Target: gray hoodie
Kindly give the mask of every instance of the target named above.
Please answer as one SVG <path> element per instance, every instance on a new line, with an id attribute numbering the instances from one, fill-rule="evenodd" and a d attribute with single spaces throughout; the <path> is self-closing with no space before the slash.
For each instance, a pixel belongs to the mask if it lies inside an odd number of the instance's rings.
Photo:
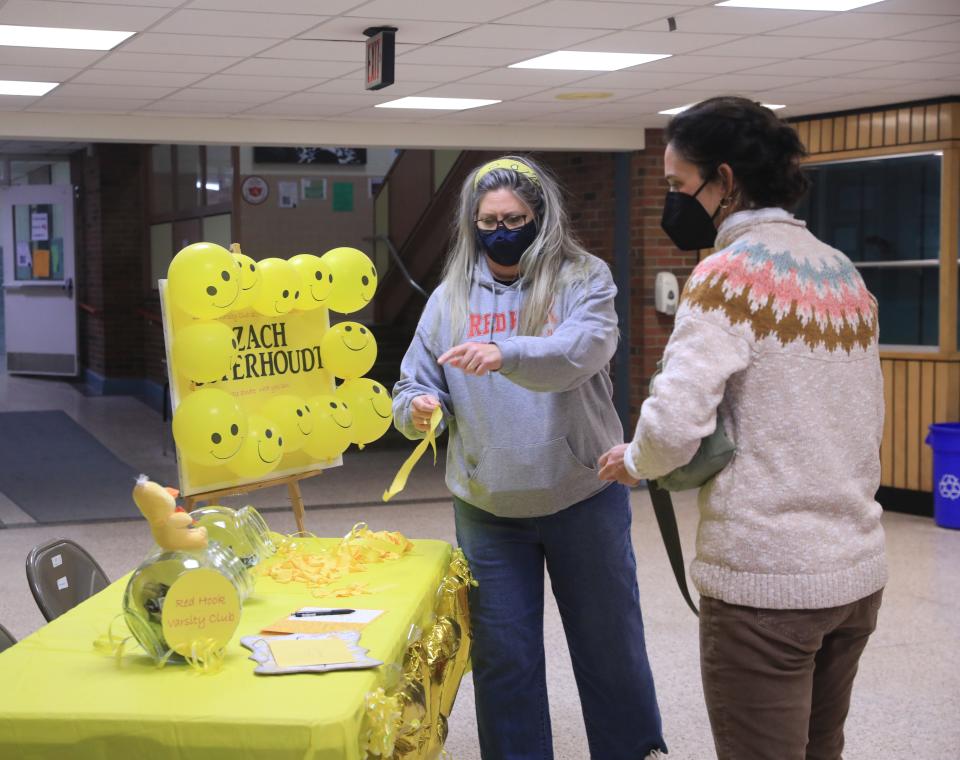
<path id="1" fill-rule="evenodd" d="M 431 295 L 401 366 L 401 377 L 394 387 L 393 411 L 396 427 L 411 440 L 425 436 L 412 425 L 411 401 L 426 393 L 440 399 L 449 438 L 445 481 L 453 494 L 470 504 L 502 517 L 532 517 L 552 514 L 594 495 L 608 484 L 597 479 L 597 458 L 623 439 L 622 427 L 613 405 L 608 365 L 618 342 L 617 318 L 614 307 L 615 287 L 607 264 L 590 256 L 587 277 L 558 291 L 551 315 L 541 337 L 517 336 L 518 317 L 525 294 L 521 281 L 506 286 L 494 280 L 483 256 L 474 270 L 465 335 L 453 336 L 442 285 Z M 437 358 L 448 349 L 467 340 L 496 343 L 502 351 L 502 370 L 481 377 L 466 375 L 460 369 L 438 365 Z"/>

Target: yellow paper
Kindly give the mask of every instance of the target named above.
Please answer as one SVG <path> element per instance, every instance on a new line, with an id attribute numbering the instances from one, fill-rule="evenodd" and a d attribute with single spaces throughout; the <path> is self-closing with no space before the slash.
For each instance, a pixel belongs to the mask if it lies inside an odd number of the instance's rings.
<path id="1" fill-rule="evenodd" d="M 314 665 L 323 665 L 349 663 L 354 662 L 354 657 L 344 640 L 337 638 L 326 639 L 279 639 L 268 642 L 271 652 L 278 667 L 302 667 Z"/>
<path id="2" fill-rule="evenodd" d="M 436 464 L 437 455 L 436 440 L 436 430 L 442 418 L 442 409 L 438 407 L 432 412 L 429 429 L 426 436 L 402 465 L 390 487 L 383 494 L 383 501 L 387 502 L 406 487 L 408 478 L 413 468 L 425 452 L 428 446 L 432 447 L 434 455 L 434 464 Z"/>
<path id="3" fill-rule="evenodd" d="M 205 649 L 221 649 L 227 645 L 239 624 L 241 609 L 238 592 L 231 582 L 218 571 L 202 568 L 182 574 L 171 586 L 166 595 L 162 612 L 162 627 L 164 636 L 171 649 L 184 656 L 193 656 L 200 642 Z"/>

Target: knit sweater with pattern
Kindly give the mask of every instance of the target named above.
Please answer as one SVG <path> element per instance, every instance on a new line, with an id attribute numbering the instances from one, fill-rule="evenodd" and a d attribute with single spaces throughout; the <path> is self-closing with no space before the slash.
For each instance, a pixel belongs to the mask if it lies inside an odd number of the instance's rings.
<path id="1" fill-rule="evenodd" d="M 729 464 L 700 490 L 697 551 L 690 575 L 701 594 L 733 604 L 776 609 L 817 609 L 842 605 L 862 598 L 884 587 L 887 577 L 881 509 L 874 497 L 879 487 L 883 405 L 876 302 L 847 256 L 814 238 L 802 222 L 779 208 L 735 212 L 720 226 L 715 253 L 698 264 L 685 286 L 673 331 L 664 355 L 664 370 L 655 380 L 624 462 L 634 477 L 655 479 L 692 460 L 701 439 L 714 431 L 718 408 L 736 452 Z"/>

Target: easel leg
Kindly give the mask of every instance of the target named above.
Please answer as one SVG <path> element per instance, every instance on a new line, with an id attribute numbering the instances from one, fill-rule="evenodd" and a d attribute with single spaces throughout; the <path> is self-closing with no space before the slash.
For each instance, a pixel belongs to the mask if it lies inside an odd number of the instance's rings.
<path id="1" fill-rule="evenodd" d="M 195 498 L 191 496 L 187 496 L 184 500 L 186 512 L 192 512 L 196 506 L 196 502 Z"/>
<path id="2" fill-rule="evenodd" d="M 305 533 L 304 520 L 304 506 L 300 488 L 299 481 L 293 481 L 288 484 L 288 491 L 299 533 Z"/>

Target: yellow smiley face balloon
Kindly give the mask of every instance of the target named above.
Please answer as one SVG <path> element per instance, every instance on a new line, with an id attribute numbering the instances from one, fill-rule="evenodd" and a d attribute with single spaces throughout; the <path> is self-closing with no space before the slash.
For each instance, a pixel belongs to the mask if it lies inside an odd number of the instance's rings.
<path id="1" fill-rule="evenodd" d="M 234 306 L 234 310 L 246 309 L 251 306 L 259 291 L 261 280 L 260 272 L 256 262 L 251 258 L 241 253 L 231 253 L 237 265 L 240 282 L 240 291 L 237 301 Z"/>
<path id="2" fill-rule="evenodd" d="M 244 478 L 256 478 L 264 476 L 277 468 L 284 453 L 284 440 L 275 422 L 260 415 L 250 415 L 248 419 L 248 433 L 237 455 L 227 463 L 228 468 L 237 475 Z"/>
<path id="3" fill-rule="evenodd" d="M 206 383 L 219 381 L 231 372 L 238 353 L 236 340 L 230 328 L 221 322 L 202 322 L 185 327 L 175 332 L 173 337 L 172 350 L 174 365 L 180 374 L 197 383 Z"/>
<path id="4" fill-rule="evenodd" d="M 328 460 L 337 458 L 347 449 L 352 441 L 352 431 L 353 417 L 346 404 L 343 400 L 332 395 L 320 395 L 309 398 L 308 404 L 312 414 L 315 429 L 304 446 L 304 451 L 316 460 Z"/>
<path id="5" fill-rule="evenodd" d="M 325 368 L 337 378 L 348 379 L 363 377 L 373 366 L 377 356 L 377 343 L 370 330 L 357 322 L 343 322 L 335 325 L 328 330 L 320 343 L 321 357 Z"/>
<path id="6" fill-rule="evenodd" d="M 178 406 L 173 415 L 173 435 L 182 456 L 190 461 L 207 466 L 218 466 L 230 462 L 239 452 L 247 431 L 247 419 L 234 397 L 222 390 L 211 388 L 204 388 L 190 393 Z"/>
<path id="7" fill-rule="evenodd" d="M 297 308 L 304 311 L 312 310 L 325 305 L 332 289 L 332 277 L 327 267 L 320 258 L 311 254 L 300 254 L 293 257 L 288 261 L 301 279 L 301 296 L 297 304 Z"/>
<path id="8" fill-rule="evenodd" d="M 210 243 L 196 243 L 183 248 L 171 261 L 168 271 L 168 294 L 172 303 L 193 317 L 200 319 L 214 319 L 224 316 L 235 307 L 240 291 L 240 281 L 236 263 L 229 251 L 218 245 Z"/>
<path id="9" fill-rule="evenodd" d="M 283 447 L 284 454 L 302 449 L 314 430 L 314 423 L 309 407 L 304 399 L 293 395 L 282 394 L 271 398 L 261 409 L 262 416 L 274 421 L 284 442 Z"/>
<path id="10" fill-rule="evenodd" d="M 258 292 L 252 303 L 253 308 L 259 313 L 265 316 L 281 316 L 289 313 L 295 308 L 301 296 L 301 282 L 295 271 L 288 261 L 277 258 L 268 258 L 260 261 L 257 266 L 261 277 L 261 284 Z"/>
<path id="11" fill-rule="evenodd" d="M 321 258 L 332 276 L 332 288 L 326 304 L 330 310 L 346 314 L 360 310 L 373 299 L 377 286 L 377 272 L 371 260 L 362 252 L 354 248 L 343 247 L 329 250 Z"/>
<path id="12" fill-rule="evenodd" d="M 358 378 L 347 381 L 336 390 L 336 395 L 346 403 L 353 416 L 352 441 L 361 446 L 379 439 L 389 428 L 393 419 L 392 410 L 392 399 L 384 386 L 368 378 Z"/>

